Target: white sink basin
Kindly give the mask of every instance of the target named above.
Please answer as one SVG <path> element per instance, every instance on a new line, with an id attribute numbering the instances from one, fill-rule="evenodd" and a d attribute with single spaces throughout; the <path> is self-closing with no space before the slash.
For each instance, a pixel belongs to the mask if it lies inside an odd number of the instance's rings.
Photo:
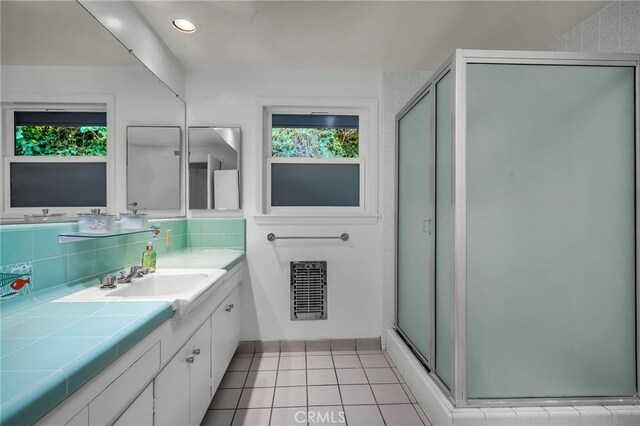
<path id="1" fill-rule="evenodd" d="M 55 302 L 86 302 L 107 301 L 111 302 L 144 301 L 167 301 L 171 303 L 174 311 L 174 319 L 178 320 L 186 317 L 217 288 L 217 284 L 226 273 L 224 269 L 158 269 L 155 273 L 151 273 L 143 277 L 133 279 L 131 283 L 117 284 L 117 288 L 108 290 L 101 290 L 98 285 L 55 300 Z"/>
<path id="2" fill-rule="evenodd" d="M 118 289 L 112 291 L 109 295 L 111 297 L 143 297 L 168 296 L 183 292 L 198 286 L 202 280 L 206 280 L 208 276 L 206 273 L 165 274 L 150 274 L 133 282 L 131 285 L 120 285 Z"/>

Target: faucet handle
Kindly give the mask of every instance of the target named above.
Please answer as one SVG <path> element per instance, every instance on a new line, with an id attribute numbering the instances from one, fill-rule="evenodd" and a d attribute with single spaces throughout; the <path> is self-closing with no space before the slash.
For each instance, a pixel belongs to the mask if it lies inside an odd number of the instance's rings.
<path id="1" fill-rule="evenodd" d="M 148 274 L 149 273 L 149 269 L 147 268 L 139 267 L 136 271 L 136 277 L 141 277 Z"/>
<path id="2" fill-rule="evenodd" d="M 116 277 L 113 275 L 106 275 L 101 278 L 100 287 L 100 289 L 111 289 L 116 288 Z"/>
<path id="3" fill-rule="evenodd" d="M 120 270 L 119 275 L 117 278 L 117 282 L 119 283 L 123 283 L 126 281 L 127 275 L 125 271 L 121 271 Z"/>
<path id="4" fill-rule="evenodd" d="M 101 284 L 104 285 L 114 284 L 116 280 L 116 277 L 113 275 L 106 275 L 101 278 Z"/>
<path id="5" fill-rule="evenodd" d="M 138 204 L 137 201 L 133 201 L 132 203 L 128 203 L 127 206 L 127 207 L 130 206 L 134 207 L 132 209 L 133 214 L 137 214 L 137 208 Z"/>

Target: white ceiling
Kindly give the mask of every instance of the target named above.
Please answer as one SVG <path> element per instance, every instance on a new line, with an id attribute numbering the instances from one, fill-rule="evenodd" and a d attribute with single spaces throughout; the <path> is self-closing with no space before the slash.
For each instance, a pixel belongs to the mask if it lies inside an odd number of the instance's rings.
<path id="1" fill-rule="evenodd" d="M 100 66 L 143 66 L 131 54 L 76 1 L 11 1 L 1 0 L 0 5 L 1 20 L 0 25 L 0 62 L 5 65 Z"/>
<path id="2" fill-rule="evenodd" d="M 431 70 L 437 67 L 457 48 L 543 50 L 558 37 L 567 32 L 608 3 L 596 1 L 284 1 L 160 1 L 137 0 L 135 4 L 148 21 L 187 68 L 224 69 L 238 70 L 257 69 L 348 70 L 370 71 L 389 70 Z M 194 34 L 182 34 L 172 28 L 171 21 L 179 17 L 189 18 L 198 26 Z"/>
<path id="3" fill-rule="evenodd" d="M 265 1 L 223 1 L 137 0 L 136 6 L 187 69 L 262 70 L 268 69 L 373 71 L 388 70 L 434 70 L 458 47 L 471 48 L 541 50 L 608 3 L 597 1 Z M 1 1 L 1 64 L 89 66 L 90 65 L 141 66 L 137 60 L 75 1 Z M 171 20 L 185 16 L 199 26 L 194 34 L 182 34 L 172 29 Z"/>

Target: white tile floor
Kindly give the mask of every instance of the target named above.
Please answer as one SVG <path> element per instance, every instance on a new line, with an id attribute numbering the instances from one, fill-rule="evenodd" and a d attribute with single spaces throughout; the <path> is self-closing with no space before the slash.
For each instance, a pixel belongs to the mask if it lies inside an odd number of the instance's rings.
<path id="1" fill-rule="evenodd" d="M 229 367 L 203 421 L 202 426 L 250 425 L 255 426 L 292 426 L 326 424 L 357 426 L 385 425 L 390 426 L 431 425 L 397 369 L 387 354 L 380 350 L 345 351 L 284 352 L 236 354 Z"/>

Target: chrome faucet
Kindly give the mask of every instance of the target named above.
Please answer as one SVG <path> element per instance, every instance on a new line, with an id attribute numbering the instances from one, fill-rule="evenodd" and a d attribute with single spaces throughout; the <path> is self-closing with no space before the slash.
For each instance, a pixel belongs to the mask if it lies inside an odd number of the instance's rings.
<path id="1" fill-rule="evenodd" d="M 149 272 L 148 269 L 138 265 L 135 265 L 130 268 L 129 274 L 127 274 L 123 271 L 120 272 L 120 275 L 117 280 L 118 283 L 131 283 L 131 280 L 135 277 L 141 277 L 145 275 Z"/>

